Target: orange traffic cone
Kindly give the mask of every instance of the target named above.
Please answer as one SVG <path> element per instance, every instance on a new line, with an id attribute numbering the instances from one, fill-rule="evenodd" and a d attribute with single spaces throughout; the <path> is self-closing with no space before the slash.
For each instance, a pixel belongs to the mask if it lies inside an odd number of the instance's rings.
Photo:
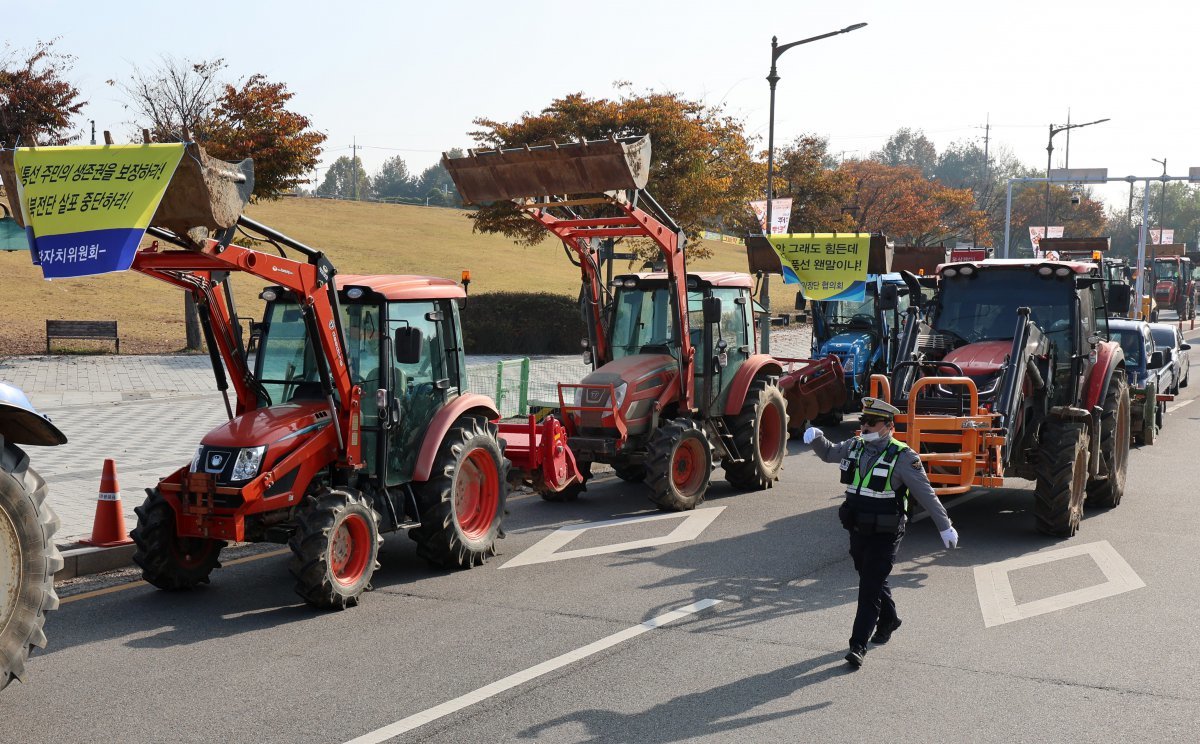
<path id="1" fill-rule="evenodd" d="M 128 544 L 133 542 L 126 529 L 119 488 L 116 476 L 114 459 L 105 459 L 91 537 L 82 543 L 100 547 L 109 547 Z"/>

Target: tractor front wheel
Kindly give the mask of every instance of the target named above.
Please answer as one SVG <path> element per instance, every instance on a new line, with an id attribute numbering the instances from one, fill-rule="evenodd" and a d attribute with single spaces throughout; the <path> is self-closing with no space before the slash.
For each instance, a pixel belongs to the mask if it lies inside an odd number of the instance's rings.
<path id="1" fill-rule="evenodd" d="M 572 502 L 577 500 L 586 487 L 587 482 L 592 479 L 592 463 L 588 461 L 577 461 L 576 465 L 582 478 L 581 482 L 568 484 L 560 491 L 554 491 L 543 485 L 535 489 L 543 500 L 551 502 Z"/>
<path id="2" fill-rule="evenodd" d="M 711 446 L 705 434 L 696 423 L 688 419 L 675 419 L 667 422 L 654 433 L 651 439 L 646 481 L 651 490 L 650 498 L 663 510 L 682 511 L 694 509 L 702 502 L 709 485 L 712 467 Z"/>
<path id="3" fill-rule="evenodd" d="M 722 463 L 727 481 L 737 489 L 747 491 L 771 488 L 778 478 L 786 452 L 786 441 L 788 437 L 786 403 L 778 387 L 765 378 L 758 378 L 750 385 L 739 415 L 728 422 L 738 453 L 744 458 L 740 463 L 726 460 Z"/>
<path id="4" fill-rule="evenodd" d="M 1088 437 L 1085 425 L 1077 422 L 1056 420 L 1047 423 L 1041 443 L 1034 497 L 1034 513 L 1038 531 L 1054 536 L 1069 537 L 1075 535 L 1081 522 L 1088 478 Z"/>
<path id="5" fill-rule="evenodd" d="M 344 609 L 358 604 L 361 593 L 369 590 L 371 577 L 379 565 L 377 558 L 382 542 L 374 509 L 358 491 L 348 488 L 324 489 L 309 497 L 299 515 L 297 528 L 288 543 L 293 555 L 288 569 L 296 580 L 295 591 L 311 605 L 323 609 Z"/>
<path id="6" fill-rule="evenodd" d="M 53 584 L 54 573 L 63 567 L 63 559 L 52 541 L 61 521 L 45 501 L 48 490 L 45 482 L 29 465 L 29 460 L 22 449 L 0 442 L 0 581 L 0 690 L 14 679 L 25 680 L 25 661 L 33 648 L 45 648 L 47 640 L 43 630 L 46 612 L 57 609 L 60 604 Z"/>
<path id="7" fill-rule="evenodd" d="M 220 567 L 219 554 L 228 543 L 221 540 L 192 537 L 178 537 L 176 529 L 176 513 L 158 489 L 146 489 L 147 497 L 141 506 L 135 508 L 138 526 L 129 534 L 137 546 L 132 561 L 142 569 L 142 579 L 163 590 L 189 590 L 202 583 L 207 584 L 212 570 Z"/>
<path id="8" fill-rule="evenodd" d="M 1104 480 L 1088 481 L 1086 504 L 1107 508 L 1116 507 L 1121 501 L 1125 488 L 1130 436 L 1130 401 L 1127 382 L 1119 370 L 1114 372 L 1104 402 L 1104 414 L 1102 418 L 1100 443 L 1102 463 L 1108 475 Z"/>
<path id="9" fill-rule="evenodd" d="M 410 537 L 418 543 L 417 553 L 433 565 L 440 568 L 469 568 L 481 564 L 496 552 L 495 542 L 499 535 L 507 496 L 507 474 L 510 464 L 501 452 L 497 426 L 481 415 L 464 415 L 450 428 L 440 446 L 428 481 L 417 486 L 416 491 L 421 524 L 409 531 Z"/>

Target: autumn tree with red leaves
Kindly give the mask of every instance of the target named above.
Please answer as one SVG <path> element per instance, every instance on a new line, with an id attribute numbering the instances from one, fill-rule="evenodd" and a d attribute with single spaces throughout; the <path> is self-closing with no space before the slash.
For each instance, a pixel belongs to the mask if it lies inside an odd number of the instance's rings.
<path id="1" fill-rule="evenodd" d="M 211 156 L 231 161 L 249 157 L 254 161 L 255 174 L 254 199 L 272 199 L 311 181 L 307 176 L 316 166 L 326 135 L 311 128 L 310 118 L 285 108 L 294 95 L 284 83 L 271 83 L 261 74 L 255 74 L 239 87 L 227 85 L 216 101 L 210 114 L 198 127 L 197 135 Z"/>
<path id="2" fill-rule="evenodd" d="M 909 166 L 891 166 L 871 160 L 852 160 L 843 163 L 839 169 L 851 185 L 850 210 L 854 217 L 854 230 L 865 232 L 880 232 L 894 239 L 898 244 L 927 245 L 966 236 L 986 228 L 986 214 L 974 208 L 974 195 L 970 189 L 951 189 L 923 176 L 919 169 Z"/>
<path id="3" fill-rule="evenodd" d="M 75 62 L 74 56 L 54 51 L 55 40 L 38 42 L 31 53 L 18 53 L 8 48 L 4 57 L 0 59 L 0 145 L 11 147 L 22 145 L 64 145 L 78 138 L 79 134 L 70 132 L 70 117 L 79 114 L 86 102 L 79 100 L 79 91 L 64 78 Z"/>

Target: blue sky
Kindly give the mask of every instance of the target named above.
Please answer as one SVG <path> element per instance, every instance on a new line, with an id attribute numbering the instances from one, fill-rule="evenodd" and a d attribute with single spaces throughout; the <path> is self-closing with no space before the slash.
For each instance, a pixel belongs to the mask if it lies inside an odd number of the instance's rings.
<path id="1" fill-rule="evenodd" d="M 128 130 L 120 93 L 104 81 L 128 77 L 134 65 L 149 68 L 165 54 L 181 59 L 226 58 L 231 79 L 261 72 L 297 93 L 292 105 L 329 136 L 324 162 L 349 154 L 356 138 L 369 173 L 391 155 L 401 154 L 414 172 L 432 164 L 449 147 L 471 145 L 472 119 L 480 116 L 509 121 L 573 90 L 598 97 L 615 95 L 613 81 L 631 81 L 638 90 L 669 90 L 714 104 L 723 102 L 766 147 L 771 35 L 786 43 L 865 21 L 867 28 L 788 50 L 779 60 L 776 120 L 776 145 L 807 131 L 828 136 L 833 153 L 865 157 L 901 125 L 923 129 L 940 150 L 954 140 L 983 137 L 985 121 L 991 121 L 992 146 L 1005 147 L 1027 164 L 1045 167 L 1048 124 L 1089 121 L 1107 117 L 1112 121 L 1071 132 L 1070 166 L 1108 168 L 1112 176 L 1159 174 L 1154 158 L 1167 158 L 1170 174 L 1183 175 L 1200 160 L 1195 148 L 1198 110 L 1191 80 L 1198 48 L 1194 33 L 1200 13 L 1189 3 L 1144 0 L 1140 2 L 884 2 L 708 2 L 578 3 L 544 2 L 243 2 L 167 3 L 112 0 L 108 3 L 43 1 L 6 8 L 3 41 L 19 50 L 58 35 L 58 48 L 79 58 L 71 77 L 89 102 L 79 128 L 91 120 L 120 136 Z M 1127 185 L 1104 187 L 1103 198 L 1124 205 Z M 1055 137 L 1054 165 L 1061 166 L 1068 139 L 1065 133 Z"/>

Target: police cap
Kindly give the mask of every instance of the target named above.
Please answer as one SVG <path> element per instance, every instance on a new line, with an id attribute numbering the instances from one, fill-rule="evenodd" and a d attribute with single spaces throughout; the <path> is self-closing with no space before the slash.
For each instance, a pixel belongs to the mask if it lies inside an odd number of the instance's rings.
<path id="1" fill-rule="evenodd" d="M 868 397 L 862 398 L 862 411 L 863 415 L 872 416 L 893 420 L 896 415 L 900 413 L 899 409 L 892 405 L 878 398 Z"/>

